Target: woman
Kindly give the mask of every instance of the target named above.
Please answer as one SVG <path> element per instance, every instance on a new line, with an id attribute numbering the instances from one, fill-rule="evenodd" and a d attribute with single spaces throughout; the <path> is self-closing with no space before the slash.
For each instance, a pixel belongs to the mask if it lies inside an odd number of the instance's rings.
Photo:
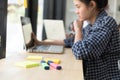
<path id="1" fill-rule="evenodd" d="M 85 80 L 120 80 L 120 71 L 118 68 L 118 60 L 120 60 L 120 47 L 119 42 L 120 42 L 119 38 L 119 34 L 118 27 L 115 20 L 112 17 L 108 16 L 105 10 L 106 7 L 108 3 L 108 0 L 73 0 L 74 4 L 76 8 L 76 13 L 78 16 L 78 20 L 75 20 L 73 24 L 74 24 L 75 37 L 73 46 L 72 47 L 73 54 L 75 55 L 76 59 L 81 59 L 83 60 L 84 74 Z M 83 30 L 83 21 L 84 21 L 87 20 L 90 24 L 86 26 Z"/>

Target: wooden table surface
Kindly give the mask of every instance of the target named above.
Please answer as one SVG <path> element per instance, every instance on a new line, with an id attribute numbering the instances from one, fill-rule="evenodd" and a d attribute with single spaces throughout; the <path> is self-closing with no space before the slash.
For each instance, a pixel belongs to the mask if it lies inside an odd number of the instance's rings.
<path id="1" fill-rule="evenodd" d="M 82 60 L 76 60 L 73 54 L 72 53 L 71 49 L 67 48 L 65 48 L 65 50 L 63 54 L 53 54 L 37 53 L 16 53 L 18 54 L 14 53 L 14 54 L 10 56 L 0 60 L 0 80 L 83 80 L 83 73 Z M 30 68 L 26 68 L 15 66 L 14 64 L 21 61 L 26 61 L 26 57 L 30 55 L 34 55 L 34 56 L 38 55 L 39 56 L 43 56 L 45 58 L 57 58 L 61 60 L 61 61 L 60 65 L 62 66 L 62 70 L 51 70 L 53 69 L 48 70 L 44 70 L 41 66 L 37 67 Z"/>

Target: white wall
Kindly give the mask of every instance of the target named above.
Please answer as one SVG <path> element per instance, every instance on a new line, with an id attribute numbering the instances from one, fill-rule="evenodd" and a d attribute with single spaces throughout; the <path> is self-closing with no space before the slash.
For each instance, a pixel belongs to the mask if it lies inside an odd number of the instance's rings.
<path id="1" fill-rule="evenodd" d="M 118 24 L 119 22 L 120 24 L 120 9 L 119 11 L 120 7 L 120 0 L 108 0 L 109 2 L 109 15 L 113 16 L 116 20 Z"/>
<path id="2" fill-rule="evenodd" d="M 68 27 L 71 22 L 77 18 L 76 14 L 75 13 L 75 9 L 73 4 L 73 0 L 66 0 L 66 12 L 65 16 L 66 14 L 65 23 L 66 31 L 68 34 L 69 30 L 68 32 Z"/>

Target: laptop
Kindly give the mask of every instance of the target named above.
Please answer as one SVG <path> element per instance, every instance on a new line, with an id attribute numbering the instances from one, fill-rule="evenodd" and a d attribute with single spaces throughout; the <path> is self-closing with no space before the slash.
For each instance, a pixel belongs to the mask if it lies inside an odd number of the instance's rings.
<path id="1" fill-rule="evenodd" d="M 64 25 L 63 20 L 56 20 L 48 19 L 44 19 L 43 22 L 44 22 L 44 26 L 46 33 L 47 40 L 48 39 L 53 40 L 51 39 L 55 40 L 54 39 L 58 40 L 62 40 L 66 38 L 65 33 Z"/>
<path id="2" fill-rule="evenodd" d="M 38 45 L 34 46 L 36 45 L 29 47 L 31 48 L 27 48 L 27 47 L 26 43 L 27 45 L 31 39 L 31 33 L 33 32 L 32 29 L 31 22 L 29 17 L 24 17 L 21 16 L 20 20 L 21 18 L 22 29 L 24 41 L 26 51 L 34 53 L 38 52 L 36 53 L 59 53 L 59 54 L 64 52 L 64 46 L 60 45 Z"/>

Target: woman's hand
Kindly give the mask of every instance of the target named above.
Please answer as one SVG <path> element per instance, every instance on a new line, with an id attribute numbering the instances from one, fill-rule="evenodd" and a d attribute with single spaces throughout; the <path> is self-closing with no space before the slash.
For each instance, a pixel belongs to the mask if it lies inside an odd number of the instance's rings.
<path id="1" fill-rule="evenodd" d="M 35 46 L 36 45 L 40 45 L 40 41 L 37 39 L 35 34 L 34 33 L 33 31 L 31 34 L 31 40 L 33 40 Z"/>
<path id="2" fill-rule="evenodd" d="M 79 31 L 82 31 L 83 25 L 83 21 L 79 20 L 76 20 L 73 22 L 75 34 L 76 33 Z"/>
<path id="3" fill-rule="evenodd" d="M 38 40 L 37 39 L 33 31 L 31 34 L 31 39 L 26 45 L 27 49 L 35 45 L 40 45 L 40 41 Z"/>
<path id="4" fill-rule="evenodd" d="M 75 20 L 73 24 L 74 25 L 75 35 L 74 43 L 75 43 L 80 40 L 82 40 L 82 31 L 83 25 L 83 21 L 79 20 Z"/>
<path id="5" fill-rule="evenodd" d="M 74 36 L 74 33 L 68 33 L 70 34 L 66 34 L 66 38 L 69 38 Z"/>
<path id="6" fill-rule="evenodd" d="M 34 46 L 34 40 L 32 39 L 26 44 L 26 48 L 29 49 L 29 48 Z"/>

